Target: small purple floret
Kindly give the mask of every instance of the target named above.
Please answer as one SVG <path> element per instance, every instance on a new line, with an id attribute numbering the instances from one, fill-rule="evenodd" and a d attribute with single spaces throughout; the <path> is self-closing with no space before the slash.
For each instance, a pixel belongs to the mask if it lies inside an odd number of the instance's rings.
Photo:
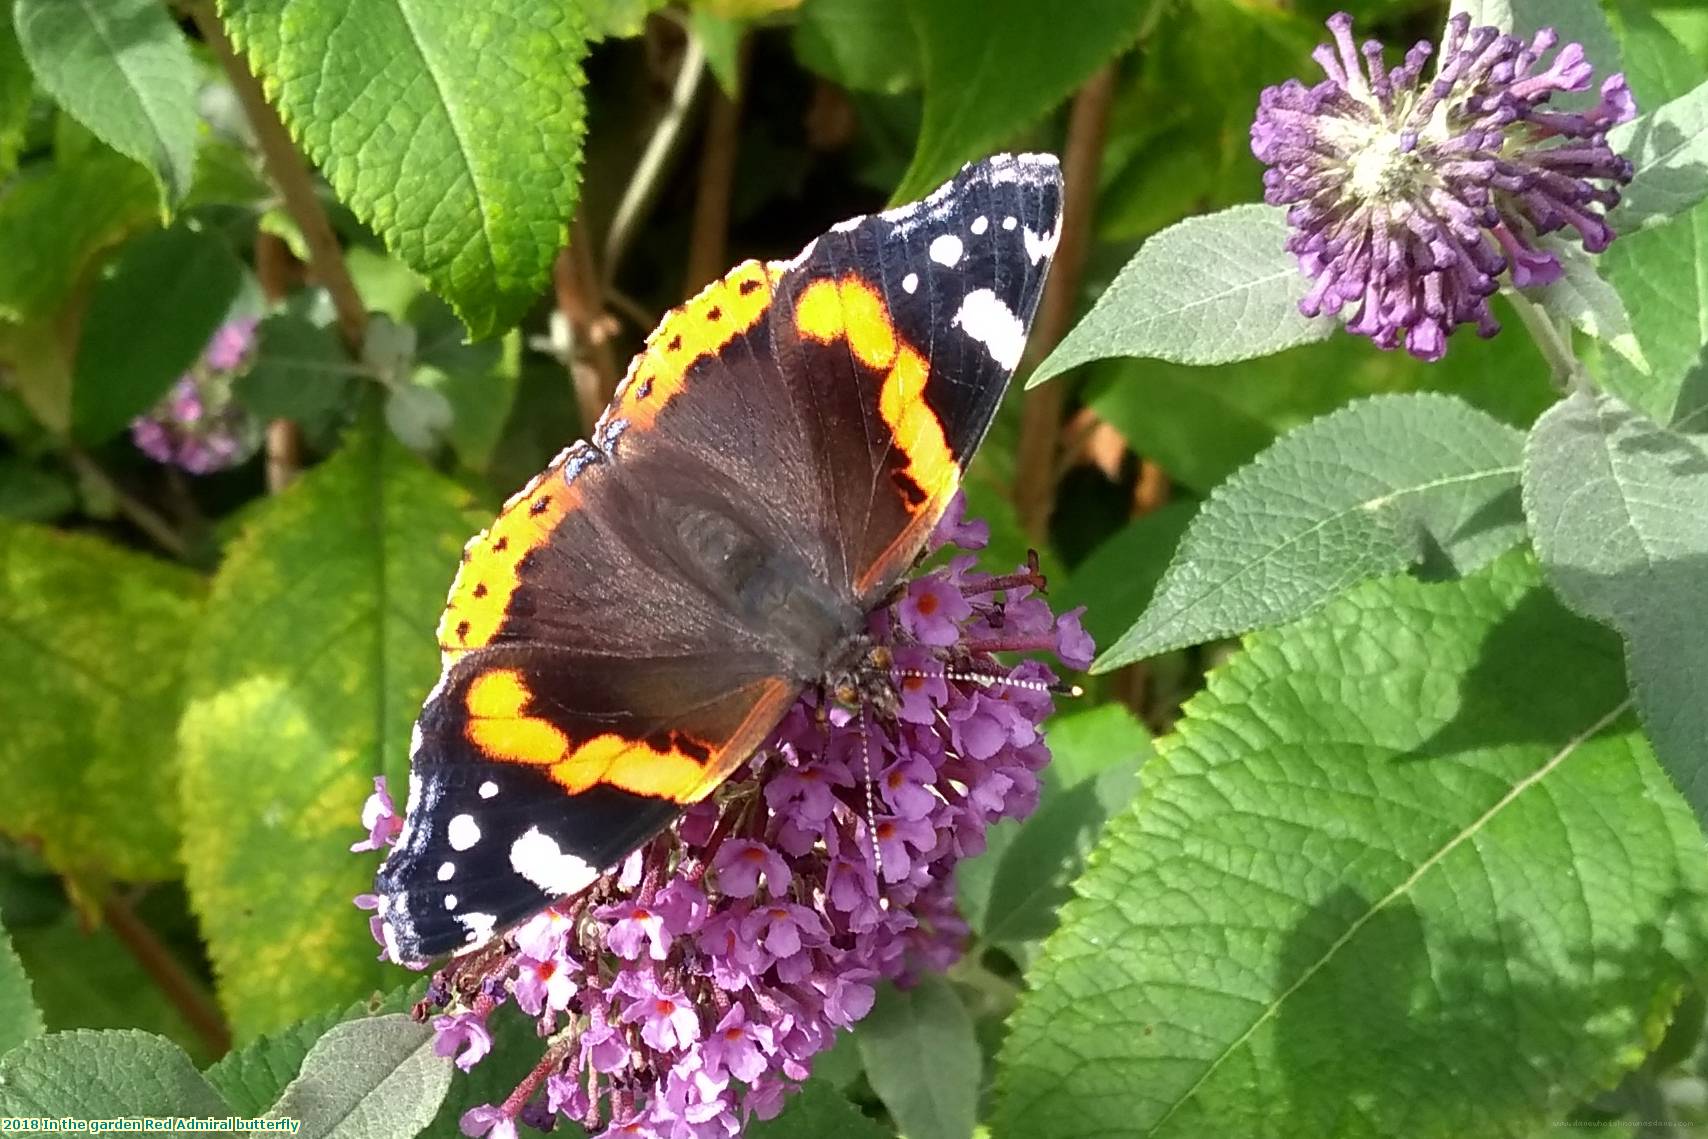
<path id="1" fill-rule="evenodd" d="M 132 421 L 132 439 L 137 448 L 157 461 L 199 476 L 238 465 L 255 450 L 260 433 L 249 415 L 233 398 L 232 383 L 248 366 L 256 341 L 257 320 L 245 317 L 226 322 L 214 334 L 197 363 L 177 380 L 172 388 L 147 415 Z"/>
<path id="2" fill-rule="evenodd" d="M 1420 41 L 1390 70 L 1376 41 L 1354 45 L 1351 16 L 1341 12 L 1327 21 L 1334 41 L 1313 53 L 1327 78 L 1311 87 L 1295 79 L 1263 91 L 1251 133 L 1253 152 L 1265 165 L 1266 201 L 1287 207 L 1293 233 L 1287 245 L 1314 284 L 1299 306 L 1307 316 L 1345 312 L 1347 330 L 1426 360 L 1440 359 L 1453 328 L 1473 323 L 1484 337 L 1499 331 L 1488 302 L 1504 272 L 1518 288 L 1551 283 L 1563 272 L 1558 258 L 1537 243 L 1541 236 L 1570 228 L 1590 253 L 1603 252 L 1616 235 L 1604 219 L 1633 173 L 1630 162 L 1610 149 L 1605 131 L 1637 113 L 1622 74 L 1603 81 L 1597 106 L 1573 113 L 1548 106 L 1554 93 L 1590 90 L 1594 74 L 1580 44 L 1565 44 L 1543 65 L 1558 38 L 1550 28 L 1524 41 L 1487 27 L 1472 28 L 1465 13 L 1450 20 L 1438 70 L 1425 74 L 1433 46 Z"/>
<path id="3" fill-rule="evenodd" d="M 1049 760 L 1039 726 L 1052 710 L 1054 673 L 1037 659 L 1004 665 L 992 651 L 1047 652 L 1080 665 L 1093 651 L 1075 613 L 1055 617 L 1042 597 L 1035 563 L 1002 578 L 977 573 L 964 557 L 914 580 L 895 604 L 872 615 L 868 633 L 891 651 L 899 705 L 894 716 L 820 707 L 816 692 L 803 696 L 750 765 L 612 876 L 515 928 L 489 953 L 456 958 L 436 977 L 422 1016 L 457 996 L 451 1012 L 435 1017 L 439 1050 L 467 1068 L 491 1046 L 486 1019 L 511 999 L 552 1043 L 531 1077 L 500 1105 L 477 1108 L 462 1117 L 464 1133 L 511 1139 L 517 1125 L 566 1116 L 594 1135 L 679 1139 L 734 1139 L 751 1120 L 771 1118 L 812 1070 L 813 1058 L 871 1010 L 880 981 L 904 982 L 955 963 L 970 934 L 955 905 L 954 870 L 959 860 L 983 850 L 985 830 L 1000 819 L 1022 817 L 1037 805 L 1038 772 Z M 363 813 L 367 849 L 396 842 L 395 811 L 380 787 Z M 937 542 L 983 543 L 986 532 L 956 503 L 937 532 Z"/>

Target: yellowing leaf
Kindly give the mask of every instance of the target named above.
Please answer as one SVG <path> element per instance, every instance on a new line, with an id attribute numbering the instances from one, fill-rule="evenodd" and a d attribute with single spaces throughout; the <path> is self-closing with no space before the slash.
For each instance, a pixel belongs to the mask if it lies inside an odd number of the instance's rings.
<path id="1" fill-rule="evenodd" d="M 182 730 L 187 881 L 219 981 L 221 999 L 240 1037 L 270 1030 L 397 983 L 403 974 L 378 964 L 366 919 L 350 902 L 370 888 L 377 859 L 348 852 L 360 835 L 359 811 L 377 773 L 403 787 L 411 722 L 438 669 L 434 624 L 472 522 L 462 512 L 463 494 L 371 425 L 355 433 L 341 452 L 257 510 L 217 574 L 190 672 L 190 698 Z"/>

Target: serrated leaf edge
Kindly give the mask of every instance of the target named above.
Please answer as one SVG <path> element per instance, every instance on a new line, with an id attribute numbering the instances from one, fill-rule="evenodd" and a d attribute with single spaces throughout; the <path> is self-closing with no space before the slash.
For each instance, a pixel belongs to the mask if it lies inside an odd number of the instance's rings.
<path id="1" fill-rule="evenodd" d="M 1153 621 L 1151 617 L 1177 571 L 1191 534 L 1216 504 L 1226 502 L 1235 480 L 1274 465 L 1276 452 L 1301 428 L 1321 427 L 1378 403 L 1435 404 L 1482 416 L 1511 433 L 1514 442 L 1522 449 L 1523 434 L 1454 396 L 1433 392 L 1375 394 L 1349 403 L 1280 437 L 1214 489 L 1188 525 L 1153 594 L 1153 601 L 1135 624 L 1094 661 L 1089 671 L 1095 675 L 1198 641 L 1162 639 L 1150 644 L 1136 634 L 1142 627 L 1174 618 L 1215 594 L 1233 579 L 1225 579 L 1213 590 L 1194 595 Z M 1261 562 L 1327 524 L 1360 511 L 1376 511 L 1406 496 L 1455 484 L 1508 476 L 1518 479 L 1523 462 L 1507 467 L 1502 467 L 1405 488 L 1355 504 L 1319 521 L 1308 530 L 1264 552 Z M 1334 598 L 1325 597 L 1289 618 L 1294 620 L 1314 612 Z M 1227 630 L 1222 636 L 1254 630 Z M 1252 561 L 1241 568 L 1240 573 L 1260 562 Z M 1142 652 L 1129 641 L 1143 647 Z"/>

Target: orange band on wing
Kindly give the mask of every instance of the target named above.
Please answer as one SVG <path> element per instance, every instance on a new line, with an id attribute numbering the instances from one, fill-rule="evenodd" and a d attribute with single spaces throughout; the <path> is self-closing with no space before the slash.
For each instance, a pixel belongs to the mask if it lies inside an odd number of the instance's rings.
<path id="1" fill-rule="evenodd" d="M 759 322 L 771 304 L 774 283 L 781 270 L 750 260 L 735 267 L 730 273 L 666 315 L 633 362 L 606 415 L 627 420 L 631 426 L 648 427 L 665 404 L 685 387 L 688 369 L 698 360 L 716 353 Z"/>
<path id="2" fill-rule="evenodd" d="M 814 281 L 798 297 L 796 323 L 803 336 L 826 344 L 844 339 L 858 362 L 884 375 L 879 398 L 879 413 L 895 437 L 895 446 L 906 457 L 906 474 L 925 495 L 915 513 L 930 513 L 933 524 L 958 485 L 961 472 L 948 443 L 942 423 L 924 397 L 930 366 L 923 356 L 900 339 L 885 302 L 873 286 L 856 276 Z"/>
<path id="3" fill-rule="evenodd" d="M 474 677 L 466 691 L 467 740 L 486 757 L 496 761 L 546 767 L 552 780 L 572 795 L 601 784 L 644 796 L 690 804 L 710 793 L 747 758 L 779 718 L 791 695 L 780 681 L 767 681 L 749 714 L 729 740 L 715 746 L 700 743 L 681 733 L 669 733 L 669 743 L 633 739 L 607 732 L 575 745 L 551 720 L 528 711 L 532 695 L 523 673 L 513 669 L 494 669 Z"/>

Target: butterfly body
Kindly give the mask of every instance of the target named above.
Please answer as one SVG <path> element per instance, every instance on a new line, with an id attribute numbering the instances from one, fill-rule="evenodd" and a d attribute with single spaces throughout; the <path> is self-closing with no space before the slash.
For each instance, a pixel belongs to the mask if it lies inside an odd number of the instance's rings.
<path id="1" fill-rule="evenodd" d="M 573 445 L 507 503 L 494 525 L 469 544 L 438 631 L 445 669 L 417 720 L 405 827 L 376 880 L 388 953 L 406 962 L 476 946 L 559 897 L 585 888 L 747 761 L 808 684 L 843 684 L 870 667 L 866 623 L 912 565 L 957 488 L 1015 368 L 1060 229 L 1060 172 L 1049 156 L 1000 156 L 972 166 L 926 201 L 835 226 L 790 262 L 745 263 L 667 317 L 650 338 L 590 439 Z"/>

